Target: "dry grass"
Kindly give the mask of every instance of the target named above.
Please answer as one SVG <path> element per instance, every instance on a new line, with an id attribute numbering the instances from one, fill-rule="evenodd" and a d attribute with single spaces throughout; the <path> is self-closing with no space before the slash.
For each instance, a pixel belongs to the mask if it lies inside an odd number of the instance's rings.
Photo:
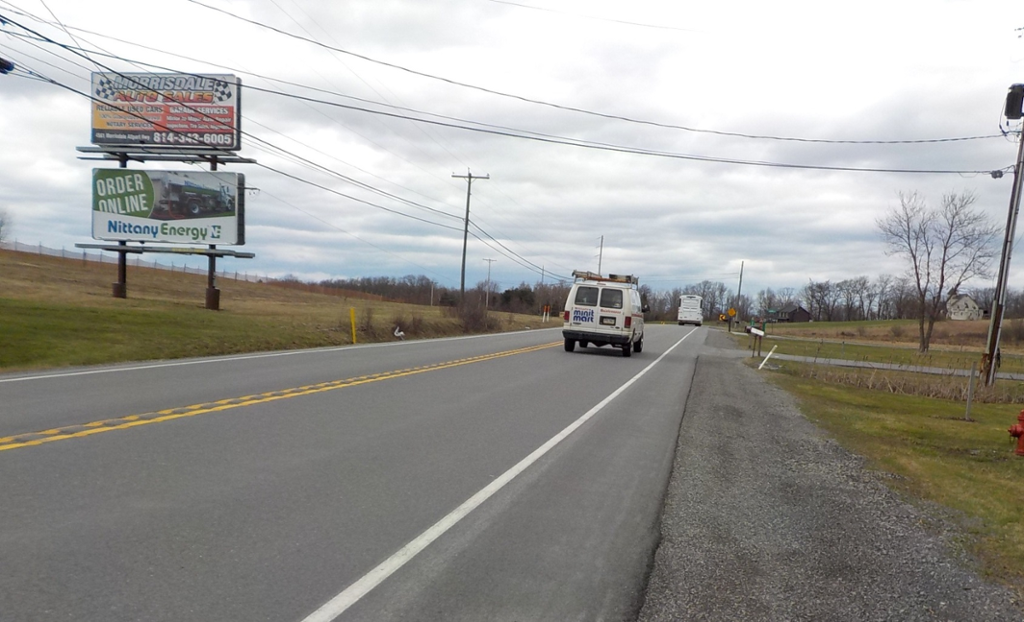
<path id="1" fill-rule="evenodd" d="M 863 322 L 820 322 L 791 324 L 781 323 L 769 325 L 768 332 L 774 335 L 824 340 L 899 345 L 914 348 L 918 346 L 919 330 L 916 320 L 888 320 Z M 989 327 L 989 320 L 971 321 L 940 321 L 935 324 L 930 346 L 937 349 L 972 350 L 976 348 L 979 352 L 984 349 Z M 1001 346 L 1008 351 L 1024 352 L 1024 319 L 1011 319 L 1004 323 Z"/>
<path id="2" fill-rule="evenodd" d="M 800 376 L 825 383 L 878 391 L 896 395 L 909 395 L 964 402 L 968 399 L 970 380 L 966 377 L 946 374 L 938 375 L 886 370 L 833 367 L 825 365 L 799 365 Z M 976 377 L 972 397 L 973 403 L 1019 404 L 1024 403 L 1024 384 L 1019 382 L 1001 381 L 988 388 Z"/>

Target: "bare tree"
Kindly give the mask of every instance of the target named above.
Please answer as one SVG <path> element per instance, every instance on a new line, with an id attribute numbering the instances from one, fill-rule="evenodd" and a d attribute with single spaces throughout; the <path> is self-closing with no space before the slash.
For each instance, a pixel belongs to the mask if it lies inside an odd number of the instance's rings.
<path id="1" fill-rule="evenodd" d="M 802 297 L 808 304 L 808 310 L 816 321 L 833 321 L 835 313 L 835 309 L 838 303 L 838 289 L 829 281 L 817 282 L 810 280 L 808 284 L 803 288 Z"/>
<path id="2" fill-rule="evenodd" d="M 682 293 L 701 296 L 703 309 L 702 310 L 704 318 L 713 317 L 720 313 L 724 312 L 728 307 L 731 292 L 728 289 L 723 283 L 715 281 L 705 280 L 697 284 L 693 284 L 685 286 Z"/>
<path id="3" fill-rule="evenodd" d="M 950 193 L 943 196 L 939 210 L 930 210 L 921 196 L 915 192 L 909 194 L 899 193 L 900 207 L 892 209 L 876 222 L 890 254 L 903 257 L 909 264 L 907 273 L 915 288 L 919 329 L 919 352 L 928 352 L 934 324 L 942 312 L 948 292 L 956 292 L 964 283 L 977 276 L 986 276 L 994 255 L 994 243 L 998 229 L 989 222 L 984 214 L 973 209 L 976 198 L 972 192 Z"/>
<path id="4" fill-rule="evenodd" d="M 0 244 L 8 239 L 12 224 L 11 218 L 7 210 L 4 209 L 0 209 Z"/>
<path id="5" fill-rule="evenodd" d="M 756 298 L 757 300 L 756 307 L 760 315 L 765 316 L 772 312 L 776 312 L 781 306 L 779 297 L 774 290 L 769 287 L 758 292 Z"/>

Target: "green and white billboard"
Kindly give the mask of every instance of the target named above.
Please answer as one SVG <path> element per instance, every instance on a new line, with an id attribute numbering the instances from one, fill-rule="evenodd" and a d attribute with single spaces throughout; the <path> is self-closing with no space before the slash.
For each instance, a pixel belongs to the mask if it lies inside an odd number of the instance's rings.
<path id="1" fill-rule="evenodd" d="M 151 171 L 120 169 L 93 169 L 93 195 L 92 218 L 93 238 L 98 240 L 221 245 L 244 245 L 244 175 L 235 173 L 191 171 Z"/>

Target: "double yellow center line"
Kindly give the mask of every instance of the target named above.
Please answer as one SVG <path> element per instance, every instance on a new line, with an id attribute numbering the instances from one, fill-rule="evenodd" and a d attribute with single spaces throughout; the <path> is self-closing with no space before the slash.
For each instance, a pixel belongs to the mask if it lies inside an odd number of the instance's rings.
<path id="1" fill-rule="evenodd" d="M 561 342 L 545 344 L 405 369 L 366 375 L 357 377 L 209 402 L 158 411 L 67 426 L 36 432 L 0 437 L 0 451 L 39 445 L 56 441 L 86 437 L 96 434 L 227 410 L 308 395 L 451 368 L 542 350 L 556 346 Z"/>

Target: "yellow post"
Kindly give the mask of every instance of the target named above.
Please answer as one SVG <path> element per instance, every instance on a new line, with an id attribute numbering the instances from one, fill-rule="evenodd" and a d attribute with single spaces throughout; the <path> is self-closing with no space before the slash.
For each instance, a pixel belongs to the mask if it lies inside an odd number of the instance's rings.
<path id="1" fill-rule="evenodd" d="M 350 309 L 350 320 L 352 336 L 352 343 L 355 344 L 356 342 L 356 312 L 354 307 Z"/>

